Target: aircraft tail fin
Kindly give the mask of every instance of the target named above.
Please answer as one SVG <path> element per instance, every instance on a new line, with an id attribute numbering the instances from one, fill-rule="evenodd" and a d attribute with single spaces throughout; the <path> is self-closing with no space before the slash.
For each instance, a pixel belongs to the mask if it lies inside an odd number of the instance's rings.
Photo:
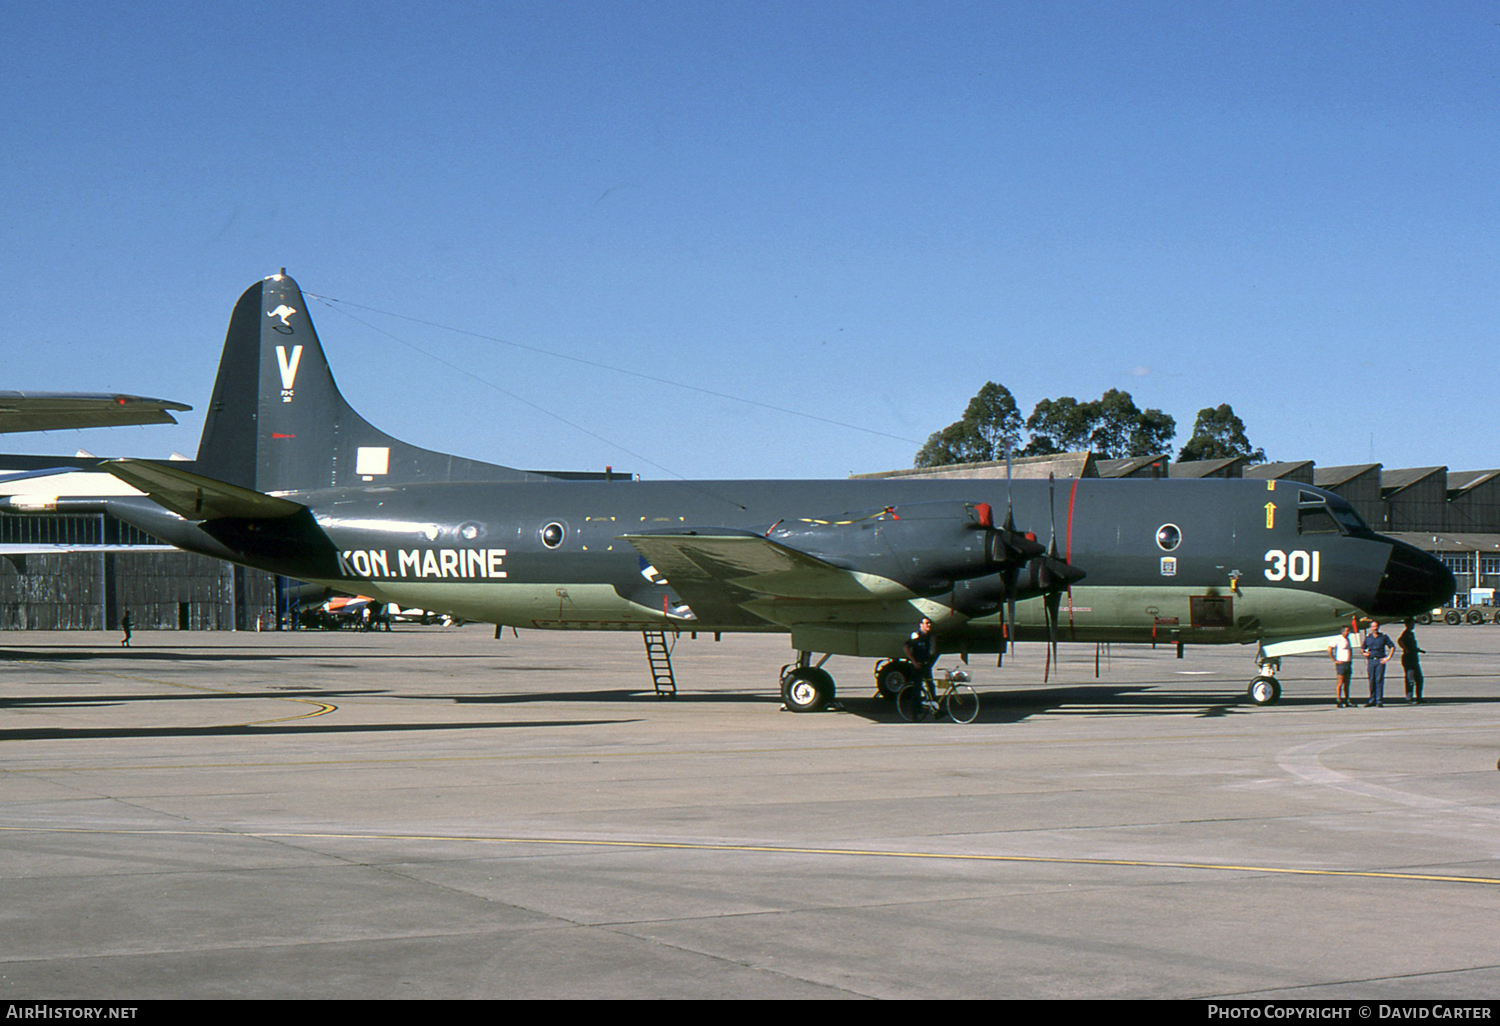
<path id="1" fill-rule="evenodd" d="M 283 272 L 253 284 L 240 298 L 232 314 L 194 469 L 219 481 L 260 492 L 304 491 L 378 483 L 397 485 L 420 482 L 530 480 L 548 476 L 428 450 L 404 443 L 376 429 L 348 405 L 337 388 L 298 284 Z"/>

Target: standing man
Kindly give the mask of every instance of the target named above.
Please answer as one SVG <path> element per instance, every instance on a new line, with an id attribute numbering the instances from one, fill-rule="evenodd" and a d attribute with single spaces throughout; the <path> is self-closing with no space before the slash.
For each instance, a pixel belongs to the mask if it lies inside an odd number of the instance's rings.
<path id="1" fill-rule="evenodd" d="M 1422 695 L 1424 680 L 1418 656 L 1425 652 L 1418 645 L 1414 632 L 1414 621 L 1409 618 L 1404 621 L 1404 631 L 1398 636 L 1397 643 L 1401 652 L 1401 663 L 1404 673 L 1406 699 L 1408 703 L 1419 704 L 1423 701 Z"/>
<path id="2" fill-rule="evenodd" d="M 1336 707 L 1343 708 L 1351 705 L 1349 691 L 1352 668 L 1352 657 L 1353 645 L 1350 636 L 1351 626 L 1344 626 L 1338 639 L 1327 650 L 1335 668 L 1336 682 Z"/>
<path id="3" fill-rule="evenodd" d="M 1396 647 L 1389 637 L 1380 631 L 1380 623 L 1373 620 L 1364 640 L 1362 650 L 1367 660 L 1367 668 L 1370 690 L 1370 697 L 1366 707 L 1383 707 L 1383 695 L 1386 666 L 1396 651 Z"/>
<path id="4" fill-rule="evenodd" d="M 929 699 L 936 699 L 932 682 L 932 669 L 938 658 L 938 653 L 932 620 L 923 616 L 918 626 L 918 630 L 912 633 L 904 647 L 907 656 L 916 669 L 918 677 L 917 683 L 924 688 Z"/>

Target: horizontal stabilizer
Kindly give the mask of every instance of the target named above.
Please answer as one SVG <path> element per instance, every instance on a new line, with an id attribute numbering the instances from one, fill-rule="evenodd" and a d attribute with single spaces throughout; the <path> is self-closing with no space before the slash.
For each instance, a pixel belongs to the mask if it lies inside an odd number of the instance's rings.
<path id="1" fill-rule="evenodd" d="M 158 505 L 189 520 L 202 521 L 226 518 L 275 519 L 292 516 L 306 509 L 301 504 L 149 461 L 132 459 L 106 461 L 101 466 L 119 479 L 147 494 Z"/>
<path id="2" fill-rule="evenodd" d="M 116 426 L 177 423 L 169 411 L 189 411 L 191 407 L 182 403 L 125 394 L 0 391 L 0 433 L 63 430 Z"/>

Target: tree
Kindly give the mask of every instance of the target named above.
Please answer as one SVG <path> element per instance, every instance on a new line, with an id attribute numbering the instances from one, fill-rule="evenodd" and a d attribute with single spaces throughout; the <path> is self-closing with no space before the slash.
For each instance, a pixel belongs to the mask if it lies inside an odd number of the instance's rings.
<path id="1" fill-rule="evenodd" d="M 1177 429 L 1174 418 L 1159 409 L 1139 410 L 1129 393 L 1113 388 L 1096 400 L 1082 403 L 1072 396 L 1040 400 L 1023 425 L 1030 439 L 1022 449 L 1022 421 L 1013 396 L 1005 387 L 988 381 L 969 403 L 962 418 L 930 436 L 915 457 L 914 465 L 919 468 L 1004 459 L 1007 449 L 1026 455 L 1047 455 L 1088 449 L 1105 458 L 1154 455 L 1169 450 Z"/>
<path id="2" fill-rule="evenodd" d="M 1013 449 L 1019 445 L 1022 424 L 1018 408 L 1012 395 L 1003 385 L 987 382 L 971 400 L 960 420 L 931 435 L 916 456 L 913 464 L 917 467 L 933 467 L 960 463 L 1003 459 L 1007 448 Z"/>
<path id="3" fill-rule="evenodd" d="M 1025 424 L 1032 437 L 1025 451 L 1029 454 L 1047 454 L 1088 449 L 1105 458 L 1156 454 L 1168 448 L 1176 430 L 1174 418 L 1158 409 L 1139 410 L 1128 392 L 1112 388 L 1096 401 L 1081 403 L 1072 397 L 1040 401 Z"/>
<path id="4" fill-rule="evenodd" d="M 1233 413 L 1231 406 L 1226 403 L 1214 408 L 1204 408 L 1199 411 L 1195 420 L 1192 435 L 1178 455 L 1178 462 L 1239 457 L 1248 457 L 1251 463 L 1266 462 L 1266 457 L 1262 449 L 1256 448 L 1252 450 L 1241 419 Z"/>
<path id="5" fill-rule="evenodd" d="M 1093 403 L 1081 403 L 1069 395 L 1055 400 L 1043 399 L 1037 403 L 1025 426 L 1031 437 L 1024 451 L 1028 455 L 1046 455 L 1088 448 L 1097 417 Z"/>

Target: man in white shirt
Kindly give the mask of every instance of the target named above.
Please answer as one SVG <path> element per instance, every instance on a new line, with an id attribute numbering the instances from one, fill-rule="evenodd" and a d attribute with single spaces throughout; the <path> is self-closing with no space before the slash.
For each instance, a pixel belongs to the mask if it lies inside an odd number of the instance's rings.
<path id="1" fill-rule="evenodd" d="M 1334 664 L 1337 684 L 1336 704 L 1338 708 L 1350 707 L 1349 690 L 1352 667 L 1353 644 L 1350 637 L 1351 629 L 1348 625 L 1342 628 L 1340 636 L 1328 650 L 1330 658 Z"/>

